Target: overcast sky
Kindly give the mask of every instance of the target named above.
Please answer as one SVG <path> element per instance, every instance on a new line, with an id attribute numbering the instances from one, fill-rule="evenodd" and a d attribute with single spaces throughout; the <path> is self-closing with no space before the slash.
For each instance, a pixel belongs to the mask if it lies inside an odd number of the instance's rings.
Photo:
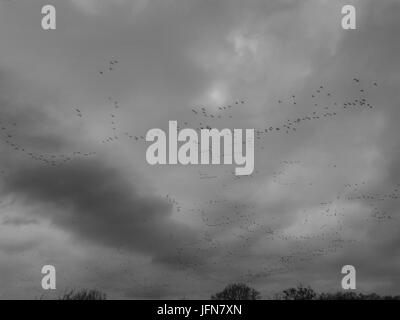
<path id="1" fill-rule="evenodd" d="M 342 265 L 354 265 L 357 270 L 357 288 L 365 292 L 400 294 L 399 216 L 400 177 L 399 112 L 400 92 L 400 2 L 396 0 L 336 0 L 248 0 L 0 0 L 0 298 L 32 298 L 52 295 L 41 290 L 41 267 L 46 264 L 55 265 L 57 273 L 57 295 L 68 288 L 97 288 L 107 293 L 110 299 L 207 298 L 230 282 L 243 281 L 257 289 L 266 297 L 284 288 L 302 283 L 324 291 L 340 290 Z M 168 120 L 177 120 L 180 127 L 253 128 L 257 131 L 254 175 L 238 178 L 231 173 L 235 165 L 205 166 L 150 166 L 145 159 L 147 145 L 143 138 L 150 128 L 168 129 Z M 57 9 L 57 30 L 41 30 L 41 7 L 52 3 Z M 341 26 L 341 7 L 351 3 L 357 8 L 357 30 L 343 30 Z"/>

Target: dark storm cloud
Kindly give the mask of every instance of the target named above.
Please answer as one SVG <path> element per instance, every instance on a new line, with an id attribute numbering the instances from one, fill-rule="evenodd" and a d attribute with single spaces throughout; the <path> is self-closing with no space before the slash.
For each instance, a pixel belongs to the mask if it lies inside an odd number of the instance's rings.
<path id="1" fill-rule="evenodd" d="M 144 183 L 139 177 L 130 182 L 123 171 L 109 165 L 99 156 L 90 159 L 78 158 L 53 166 L 28 156 L 31 151 L 38 154 L 70 152 L 82 142 L 69 128 L 62 125 L 58 119 L 50 116 L 44 107 L 50 100 L 38 90 L 29 89 L 33 93 L 28 100 L 23 88 L 27 85 L 12 73 L 1 71 L 0 76 L 1 109 L 0 113 L 1 123 L 4 128 L 1 137 L 3 154 L 1 164 L 3 174 L 2 187 L 2 195 L 11 197 L 20 204 L 38 206 L 43 209 L 32 210 L 40 216 L 47 218 L 51 223 L 60 228 L 99 245 L 111 246 L 152 255 L 166 255 L 181 242 L 191 238 L 190 231 L 171 219 L 171 205 L 165 200 L 141 190 Z M 12 226 L 20 226 L 34 223 L 36 219 L 8 217 L 3 220 L 3 225 Z"/>
<path id="2" fill-rule="evenodd" d="M 143 253 L 154 254 L 166 253 L 182 239 L 190 238 L 188 230 L 170 220 L 170 205 L 165 201 L 155 196 L 141 195 L 135 186 L 129 183 L 121 172 L 105 165 L 100 161 L 75 160 L 71 163 L 57 168 L 51 168 L 43 166 L 21 166 L 4 177 L 4 192 L 15 196 L 25 204 L 49 204 L 52 209 L 44 210 L 39 213 L 49 219 L 55 225 L 77 235 L 83 239 L 91 240 L 98 244 L 139 251 Z"/>

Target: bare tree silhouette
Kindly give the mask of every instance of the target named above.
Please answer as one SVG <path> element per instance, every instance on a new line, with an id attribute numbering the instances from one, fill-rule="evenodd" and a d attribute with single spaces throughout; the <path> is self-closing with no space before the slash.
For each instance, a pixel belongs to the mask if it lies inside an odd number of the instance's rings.
<path id="1" fill-rule="evenodd" d="M 285 290 L 284 289 L 282 294 L 278 295 L 278 299 L 280 297 L 281 300 L 314 300 L 317 298 L 317 294 L 310 286 L 306 287 L 301 284 L 294 288 L 290 288 Z"/>
<path id="2" fill-rule="evenodd" d="M 61 296 L 57 299 L 60 300 L 106 300 L 106 294 L 103 293 L 97 290 L 92 290 L 84 289 L 77 291 L 76 291 L 72 289 L 72 290 L 66 292 Z"/>
<path id="3" fill-rule="evenodd" d="M 211 296 L 212 301 L 213 300 L 257 300 L 261 297 L 260 293 L 256 290 L 242 283 L 233 283 L 224 288 L 223 291 L 222 291 Z"/>

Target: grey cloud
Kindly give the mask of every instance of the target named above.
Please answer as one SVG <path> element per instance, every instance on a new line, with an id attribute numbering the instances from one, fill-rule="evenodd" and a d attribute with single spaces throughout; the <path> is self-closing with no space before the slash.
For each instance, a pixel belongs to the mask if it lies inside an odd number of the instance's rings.
<path id="1" fill-rule="evenodd" d="M 190 238 L 190 231 L 170 219 L 170 205 L 165 201 L 155 196 L 141 195 L 135 186 L 129 183 L 120 172 L 103 164 L 98 160 L 92 161 L 76 160 L 71 163 L 58 168 L 50 168 L 42 166 L 21 166 L 13 172 L 6 175 L 4 179 L 4 193 L 14 195 L 25 204 L 36 203 L 48 204 L 53 208 L 40 213 L 50 220 L 56 226 L 64 229 L 75 234 L 81 238 L 90 240 L 96 243 L 131 250 L 136 250 L 145 254 L 161 254 L 169 251 L 183 239 Z"/>
<path id="2" fill-rule="evenodd" d="M 17 227 L 35 224 L 36 224 L 39 222 L 35 219 L 23 217 L 5 217 L 2 222 L 3 225 L 8 226 L 13 226 Z"/>
<path id="3" fill-rule="evenodd" d="M 133 181 L 129 181 L 123 172 L 109 164 L 100 155 L 88 159 L 71 156 L 72 150 L 79 150 L 80 141 L 71 129 L 60 124 L 59 119 L 50 116 L 40 105 L 48 102 L 48 97 L 42 95 L 39 90 L 34 91 L 34 100 L 25 99 L 23 88 L 26 84 L 11 73 L 3 71 L 0 74 L 0 87 L 2 108 L 0 111 L 2 124 L 5 128 L 2 136 L 4 149 L 9 151 L 1 160 L 3 177 L 1 190 L 4 197 L 11 196 L 17 203 L 42 207 L 42 210 L 32 210 L 37 214 L 46 218 L 54 225 L 76 235 L 83 240 L 90 241 L 98 245 L 103 245 L 142 253 L 149 256 L 168 255 L 178 244 L 191 239 L 192 235 L 189 229 L 171 219 L 171 205 L 165 200 L 156 195 L 148 195 L 142 178 L 137 178 Z M 3 221 L 4 225 L 13 226 L 30 224 L 36 220 L 9 216 Z M 51 156 L 59 157 L 63 153 L 71 154 L 67 163 L 57 162 L 51 166 Z M 46 162 L 38 160 L 36 155 L 41 155 L 50 161 Z M 28 156 L 31 152 L 35 153 L 35 158 Z"/>

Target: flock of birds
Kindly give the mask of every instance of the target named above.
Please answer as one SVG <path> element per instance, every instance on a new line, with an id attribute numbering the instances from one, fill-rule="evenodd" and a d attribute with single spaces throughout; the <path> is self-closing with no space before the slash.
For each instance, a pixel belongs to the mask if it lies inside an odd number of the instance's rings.
<path id="1" fill-rule="evenodd" d="M 251 253 L 252 247 L 266 242 L 267 247 L 273 243 L 285 244 L 285 254 L 277 255 L 269 255 L 268 250 L 260 257 L 260 264 L 249 267 L 239 275 L 237 280 L 252 281 L 293 270 L 300 264 L 315 262 L 318 258 L 332 254 L 358 241 L 344 236 L 343 232 L 349 215 L 344 203 L 354 201 L 362 202 L 369 210 L 362 218 L 367 223 L 389 223 L 397 225 L 400 221 L 384 209 L 388 203 L 400 200 L 400 184 L 386 193 L 367 192 L 368 183 L 363 181 L 356 183 L 347 183 L 343 185 L 343 193 L 323 202 L 315 204 L 313 213 L 309 213 L 304 210 L 301 215 L 300 230 L 292 230 L 281 227 L 276 216 L 267 217 L 255 205 L 245 201 L 237 201 L 217 196 L 213 199 L 188 205 L 180 202 L 177 198 L 169 194 L 164 197 L 177 214 L 185 214 L 196 217 L 202 226 L 198 239 L 194 242 L 184 244 L 176 248 L 176 263 L 185 272 L 200 271 L 206 267 L 221 268 L 228 268 L 239 261 L 244 261 Z M 375 107 L 368 97 L 369 89 L 378 87 L 378 82 L 364 83 L 358 78 L 351 79 L 358 96 L 343 100 L 324 85 L 319 86 L 306 98 L 310 111 L 304 114 L 287 118 L 279 124 L 267 124 L 255 131 L 256 149 L 264 150 L 271 135 L 294 134 L 307 124 L 330 119 L 334 119 L 347 112 L 373 111 Z M 301 160 L 286 160 L 278 163 L 278 168 L 273 172 L 256 170 L 249 176 L 236 176 L 233 170 L 225 169 L 211 173 L 205 169 L 196 171 L 197 177 L 206 183 L 217 183 L 222 180 L 222 187 L 230 187 L 244 180 L 258 179 L 268 177 L 275 183 L 283 187 L 296 185 L 300 182 L 287 179 L 285 175 L 290 168 L 303 165 Z M 0 138 L 9 148 L 45 165 L 54 166 L 64 165 L 78 157 L 88 157 L 95 156 L 96 152 L 73 151 L 69 153 L 51 154 L 36 151 L 18 142 L 18 123 L 0 120 Z M 184 120 L 178 123 L 197 130 L 217 128 L 228 121 L 240 121 L 246 107 L 246 100 L 237 100 L 230 104 L 217 107 L 213 112 L 203 106 L 192 107 Z M 106 119 L 110 129 L 110 134 L 99 141 L 103 144 L 110 144 L 125 138 L 145 145 L 145 136 L 143 132 L 133 134 L 119 127 L 119 119 L 124 117 L 120 102 L 110 95 L 106 102 L 110 109 Z M 292 106 L 297 108 L 305 103 L 294 94 L 287 99 L 277 100 L 277 108 Z M 117 59 L 110 59 L 106 66 L 98 71 L 100 77 L 106 77 L 107 73 L 114 71 L 119 63 Z M 74 107 L 75 116 L 82 120 L 87 116 L 82 108 Z M 339 169 L 337 164 L 328 163 L 326 167 Z M 314 181 L 306 181 L 309 188 L 314 186 Z"/>
<path id="2" fill-rule="evenodd" d="M 0 141 L 11 150 L 19 153 L 23 155 L 36 162 L 38 162 L 44 165 L 49 166 L 55 167 L 64 165 L 78 158 L 87 158 L 95 156 L 97 152 L 91 151 L 72 151 L 68 153 L 50 153 L 40 152 L 29 147 L 18 141 L 24 137 L 23 133 L 20 138 L 18 131 L 19 128 L 17 122 L 8 122 L 4 120 L 0 120 L 0 128 L 1 132 L 0 137 Z"/>
<path id="3" fill-rule="evenodd" d="M 295 271 L 299 264 L 312 263 L 322 257 L 334 254 L 360 241 L 343 234 L 353 213 L 343 204 L 353 201 L 362 202 L 364 206 L 360 221 L 373 224 L 389 223 L 398 227 L 399 220 L 394 216 L 387 213 L 384 208 L 387 203 L 400 199 L 400 185 L 396 185 L 394 189 L 386 194 L 365 192 L 368 187 L 366 181 L 359 183 L 342 185 L 344 192 L 335 196 L 334 199 L 316 204 L 312 213 L 303 212 L 302 229 L 297 232 L 279 227 L 277 216 L 267 218 L 252 204 L 235 203 L 230 200 L 219 198 L 200 203 L 192 207 L 183 205 L 175 197 L 172 203 L 177 208 L 176 213 L 185 212 L 189 215 L 197 214 L 204 227 L 203 234 L 196 243 L 188 243 L 176 249 L 177 260 L 182 270 L 201 271 L 212 266 L 222 269 L 227 268 L 247 257 L 252 248 L 265 240 L 269 244 L 274 242 L 285 243 L 288 247 L 288 253 L 274 256 L 266 253 L 262 263 L 240 274 L 236 280 L 241 281 L 255 281 L 279 273 Z M 310 96 L 312 103 L 310 113 L 288 118 L 279 125 L 267 125 L 263 128 L 256 130 L 256 148 L 264 149 L 263 143 L 271 134 L 290 134 L 300 130 L 307 123 L 337 118 L 341 115 L 350 112 L 372 111 L 376 108 L 367 95 L 369 89 L 378 87 L 378 83 L 364 84 L 359 78 L 354 78 L 355 91 L 359 93 L 356 97 L 342 100 L 324 86 L 319 86 Z M 218 180 L 223 180 L 223 187 L 231 187 L 236 181 L 270 177 L 273 182 L 282 186 L 293 186 L 299 184 L 297 180 L 291 181 L 284 177 L 289 168 L 303 165 L 301 160 L 286 160 L 280 162 L 277 170 L 272 172 L 256 170 L 249 176 L 236 176 L 233 170 L 224 170 L 214 171 L 198 170 L 198 178 L 214 184 Z M 216 128 L 221 120 L 240 118 L 240 108 L 247 104 L 244 99 L 219 108 L 214 114 L 204 107 L 191 108 L 193 119 L 182 122 L 186 126 L 193 127 L 197 130 Z M 303 103 L 297 99 L 296 95 L 292 95 L 285 105 L 299 106 Z M 336 163 L 326 163 L 326 169 L 341 170 Z M 313 187 L 316 182 L 306 181 L 306 186 Z M 285 104 L 283 99 L 277 101 L 278 107 Z M 188 260 L 188 251 L 193 256 Z M 224 239 L 225 232 L 229 240 Z"/>
<path id="4" fill-rule="evenodd" d="M 177 260 L 182 270 L 201 271 L 211 267 L 228 268 L 239 261 L 245 261 L 254 246 L 260 246 L 260 243 L 266 243 L 268 247 L 275 243 L 279 246 L 286 246 L 285 254 L 269 254 L 267 248 L 265 255 L 260 258 L 262 263 L 252 266 L 253 270 L 248 270 L 244 273 L 239 274 L 236 280 L 250 282 L 280 273 L 294 271 L 303 264 L 315 263 L 320 258 L 340 252 L 344 248 L 360 243 L 361 239 L 349 237 L 348 223 L 355 217 L 368 229 L 369 224 L 376 226 L 382 224 L 385 229 L 392 228 L 397 231 L 400 224 L 400 220 L 386 211 L 385 206 L 395 205 L 400 198 L 400 184 L 396 184 L 392 189 L 385 193 L 373 192 L 368 192 L 368 183 L 364 182 L 343 185 L 344 192 L 335 196 L 330 200 L 314 204 L 311 211 L 303 210 L 300 221 L 296 224 L 298 229 L 293 230 L 286 227 L 280 227 L 277 216 L 267 217 L 254 205 L 250 203 L 236 203 L 220 197 L 198 204 L 194 207 L 183 209 L 191 215 L 196 212 L 203 224 L 202 236 L 194 243 L 189 243 L 176 249 Z M 353 212 L 345 205 L 350 201 L 360 201 L 364 206 L 360 212 Z M 174 204 L 182 210 L 183 205 L 175 199 Z M 186 258 L 189 252 L 193 255 L 191 259 Z M 228 240 L 224 237 L 229 236 Z"/>
<path id="5" fill-rule="evenodd" d="M 104 75 L 106 72 L 110 72 L 114 70 L 119 62 L 119 61 L 113 58 L 109 62 L 108 60 L 108 65 L 101 69 L 99 72 L 100 75 Z"/>

